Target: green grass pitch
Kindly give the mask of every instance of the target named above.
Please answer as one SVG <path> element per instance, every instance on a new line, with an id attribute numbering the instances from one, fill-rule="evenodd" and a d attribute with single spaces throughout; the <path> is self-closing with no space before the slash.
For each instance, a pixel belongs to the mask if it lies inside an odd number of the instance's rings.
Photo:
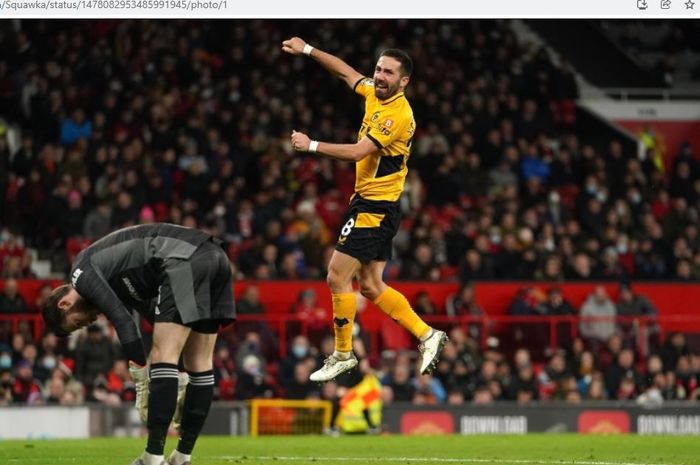
<path id="1" fill-rule="evenodd" d="M 337 438 L 310 436 L 280 437 L 204 437 L 200 439 L 193 457 L 193 465 L 230 465 L 286 464 L 301 465 L 416 464 L 555 465 L 700 465 L 700 437 L 592 436 L 565 434 L 541 434 L 543 435 L 509 436 L 348 436 Z M 146 444 L 144 439 L 119 439 L 101 438 L 85 440 L 46 440 L 0 441 L 0 465 L 68 465 L 129 465 Z M 175 439 L 169 438 L 166 448 L 167 454 L 175 444 Z"/>

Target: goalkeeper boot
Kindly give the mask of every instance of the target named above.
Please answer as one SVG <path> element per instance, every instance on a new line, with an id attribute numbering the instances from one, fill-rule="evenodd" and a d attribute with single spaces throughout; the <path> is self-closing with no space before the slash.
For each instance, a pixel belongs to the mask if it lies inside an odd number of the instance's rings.
<path id="1" fill-rule="evenodd" d="M 149 381 L 148 370 L 148 366 L 141 366 L 130 361 L 128 369 L 135 386 L 136 394 L 135 406 L 143 423 L 147 424 L 148 402 L 148 387 Z"/>
<path id="2" fill-rule="evenodd" d="M 180 432 L 181 422 L 183 411 L 186 391 L 189 380 L 189 375 L 185 372 L 178 372 L 178 389 L 176 409 L 173 416 L 172 423 L 173 428 Z"/>
<path id="3" fill-rule="evenodd" d="M 431 334 L 419 344 L 419 351 L 422 357 L 421 370 L 420 369 L 421 374 L 429 374 L 434 370 L 436 366 L 443 348 L 448 339 L 446 333 L 442 331 L 431 329 Z"/>
<path id="4" fill-rule="evenodd" d="M 163 456 L 156 456 L 144 451 L 142 455 L 134 460 L 130 465 L 169 465 L 163 460 Z"/>
<path id="5" fill-rule="evenodd" d="M 191 455 L 187 454 L 182 454 L 176 449 L 172 451 L 172 452 L 168 458 L 166 465 L 192 465 L 191 459 Z"/>
<path id="6" fill-rule="evenodd" d="M 349 358 L 345 359 L 338 358 L 338 357 L 335 353 L 327 357 L 324 361 L 323 367 L 311 374 L 310 379 L 311 381 L 320 383 L 332 380 L 341 374 L 352 369 L 357 366 L 358 361 L 354 354 L 351 351 Z"/>

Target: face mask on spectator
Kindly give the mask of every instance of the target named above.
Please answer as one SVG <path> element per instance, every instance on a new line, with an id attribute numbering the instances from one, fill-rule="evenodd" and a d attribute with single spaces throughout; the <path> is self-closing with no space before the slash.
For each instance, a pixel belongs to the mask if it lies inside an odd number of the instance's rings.
<path id="1" fill-rule="evenodd" d="M 626 254 L 628 250 L 628 247 L 626 243 L 622 242 L 623 243 L 618 243 L 616 248 L 618 253 L 621 254 Z"/>
<path id="2" fill-rule="evenodd" d="M 6 369 L 11 368 L 12 364 L 12 361 L 11 356 L 7 355 L 3 355 L 1 356 L 0 357 L 0 369 Z"/>
<path id="3" fill-rule="evenodd" d="M 308 351 L 307 347 L 304 345 L 295 345 L 291 348 L 293 353 L 296 358 L 301 358 L 305 357 Z"/>
<path id="4" fill-rule="evenodd" d="M 47 369 L 47 370 L 51 370 L 56 367 L 57 363 L 56 359 L 57 358 L 48 356 L 44 358 L 43 357 L 42 363 L 43 367 Z"/>

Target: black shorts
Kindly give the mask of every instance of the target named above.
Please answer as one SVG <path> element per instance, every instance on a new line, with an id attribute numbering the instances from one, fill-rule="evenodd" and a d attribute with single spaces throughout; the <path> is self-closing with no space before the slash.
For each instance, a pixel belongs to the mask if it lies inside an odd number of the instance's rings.
<path id="1" fill-rule="evenodd" d="M 401 217 L 399 203 L 397 202 L 368 200 L 356 195 L 352 200 L 336 245 L 336 250 L 353 257 L 364 263 L 372 261 L 386 261 L 392 259 L 392 241 L 399 229 Z"/>
<path id="2" fill-rule="evenodd" d="M 232 288 L 232 275 L 229 260 L 224 250 L 215 241 L 208 241 L 201 245 L 188 260 L 168 259 L 163 262 L 163 274 L 156 303 L 154 318 L 155 322 L 171 322 L 187 326 L 200 333 L 216 333 L 219 329 L 235 320 L 235 306 Z"/>

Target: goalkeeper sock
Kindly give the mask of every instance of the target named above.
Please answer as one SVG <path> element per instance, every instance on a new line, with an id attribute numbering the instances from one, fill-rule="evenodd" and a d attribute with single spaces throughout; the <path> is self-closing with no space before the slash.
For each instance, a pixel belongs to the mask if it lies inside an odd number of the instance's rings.
<path id="1" fill-rule="evenodd" d="M 419 339 L 429 333 L 431 328 L 419 317 L 411 307 L 405 296 L 391 287 L 387 287 L 387 289 L 378 297 L 374 300 L 374 304 L 378 306 L 382 311 Z"/>
<path id="2" fill-rule="evenodd" d="M 150 378 L 148 403 L 149 409 L 147 422 L 148 438 L 146 452 L 153 455 L 162 456 L 169 426 L 176 408 L 178 384 L 178 372 L 177 365 L 168 363 L 152 363 L 150 369 Z"/>
<path id="3" fill-rule="evenodd" d="M 177 451 L 185 455 L 191 454 L 197 439 L 202 429 L 210 409 L 213 396 L 214 386 L 214 377 L 213 370 L 209 370 L 204 372 L 188 372 L 189 376 L 189 382 L 185 396 L 181 426 L 181 436 L 177 447 Z"/>

